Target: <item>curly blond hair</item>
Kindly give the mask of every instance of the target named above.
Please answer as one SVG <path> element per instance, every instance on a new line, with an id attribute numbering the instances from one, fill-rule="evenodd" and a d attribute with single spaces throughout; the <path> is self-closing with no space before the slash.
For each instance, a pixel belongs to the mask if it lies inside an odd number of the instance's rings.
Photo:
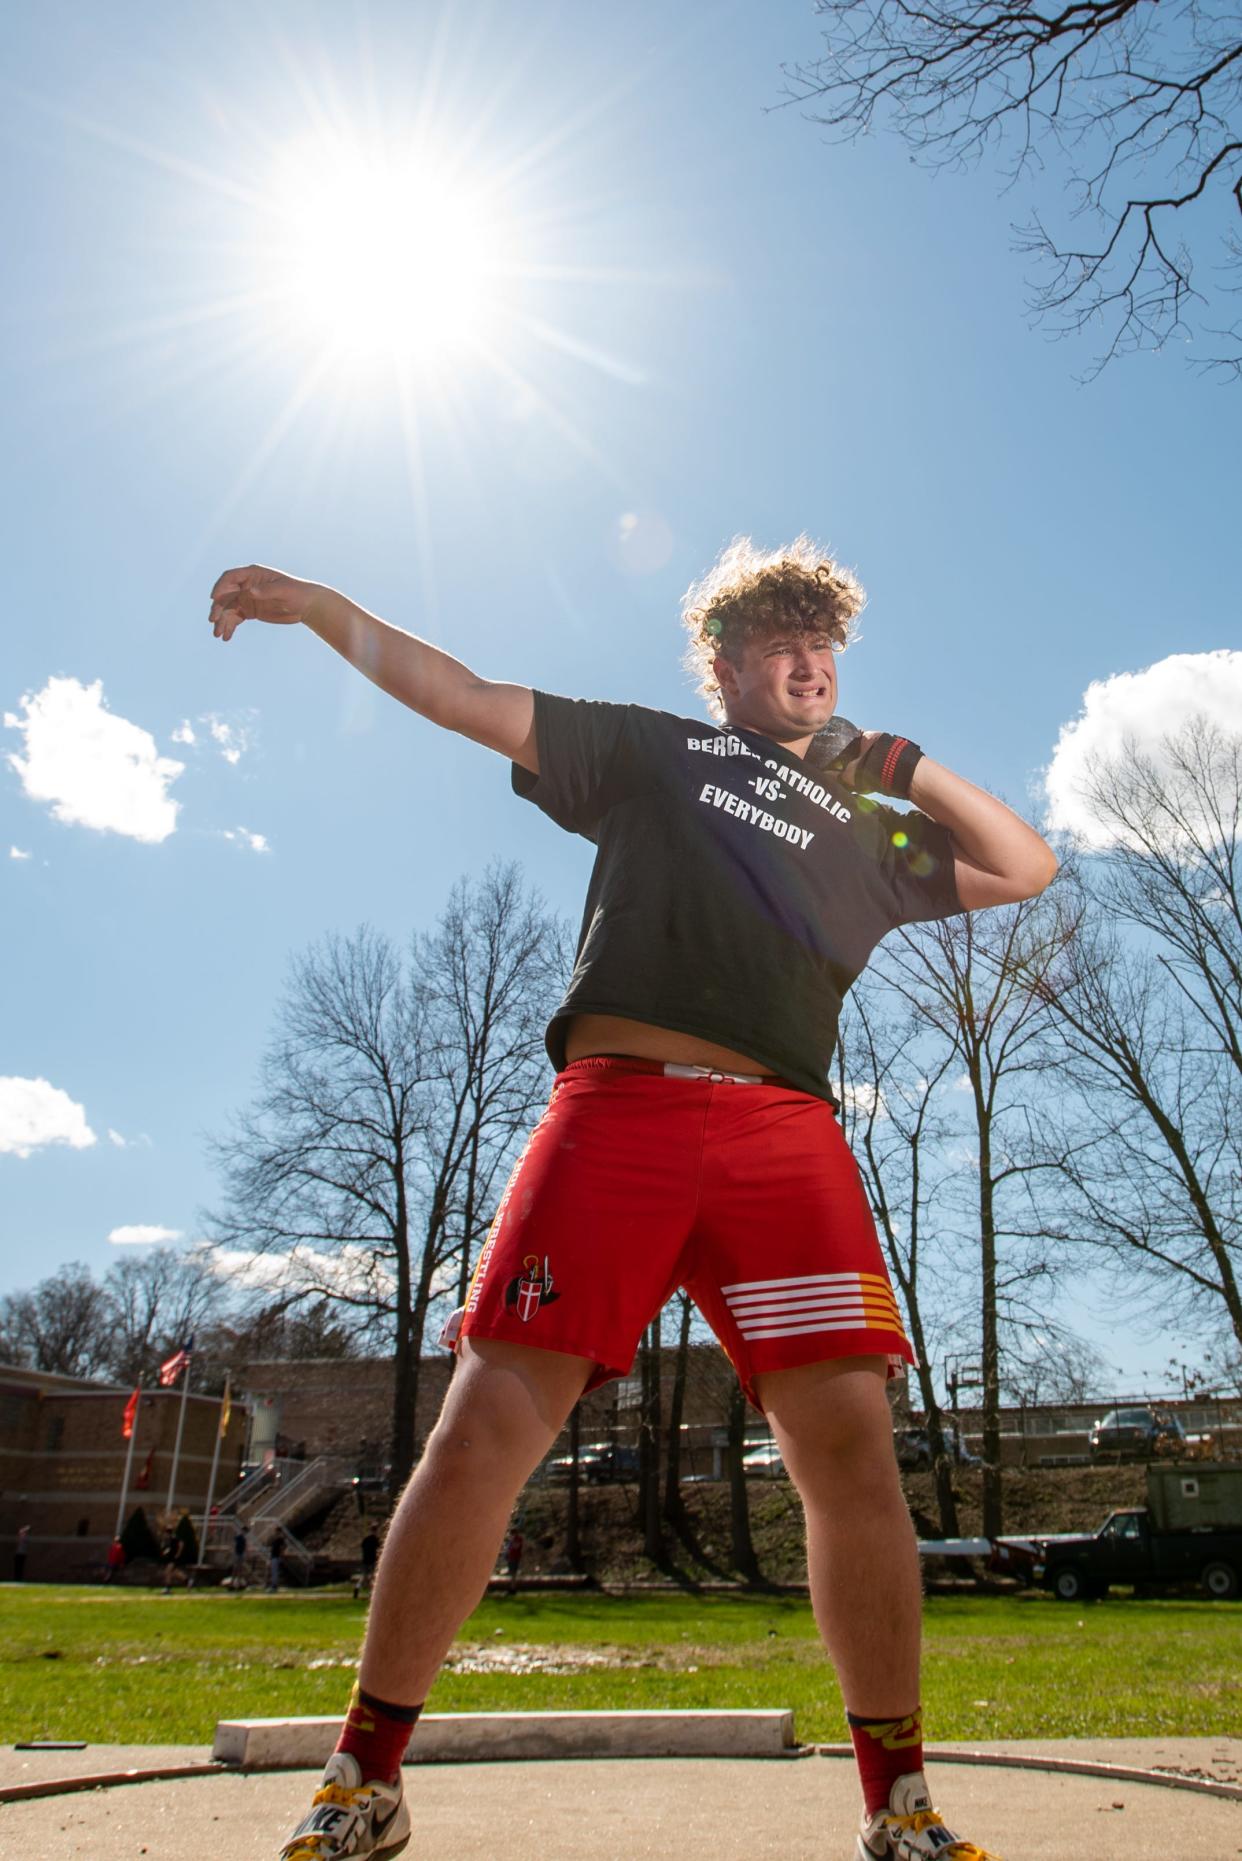
<path id="1" fill-rule="evenodd" d="M 866 594 L 858 579 L 803 533 L 788 545 L 771 552 L 759 551 L 748 536 L 734 537 L 707 574 L 689 588 L 682 600 L 682 619 L 689 638 L 683 661 L 713 716 L 724 719 L 724 704 L 713 664 L 717 654 L 736 661 L 748 639 L 775 634 L 830 636 L 835 651 L 843 650 L 855 633 L 854 622 L 865 604 Z"/>

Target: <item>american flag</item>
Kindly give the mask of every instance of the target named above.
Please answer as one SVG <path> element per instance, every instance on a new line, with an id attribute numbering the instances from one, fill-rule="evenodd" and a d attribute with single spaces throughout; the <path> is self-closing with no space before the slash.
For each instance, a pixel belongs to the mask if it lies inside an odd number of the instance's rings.
<path id="1" fill-rule="evenodd" d="M 161 1386 L 168 1387 L 175 1383 L 183 1370 L 187 1369 L 192 1355 L 193 1341 L 192 1336 L 180 1349 L 159 1367 L 158 1380 Z"/>

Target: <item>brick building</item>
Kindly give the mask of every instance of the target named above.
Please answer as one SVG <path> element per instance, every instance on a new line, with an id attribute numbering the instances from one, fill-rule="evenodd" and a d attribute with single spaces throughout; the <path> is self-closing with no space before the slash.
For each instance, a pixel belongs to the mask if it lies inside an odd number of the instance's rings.
<path id="1" fill-rule="evenodd" d="M 131 1389 L 17 1367 L 0 1365 L 0 1577 L 9 1578 L 17 1531 L 23 1524 L 30 1527 L 26 1577 L 31 1580 L 76 1580 L 102 1572 L 106 1550 L 115 1532 L 129 1443 L 122 1437 L 122 1422 Z M 181 1404 L 180 1389 L 145 1391 L 137 1415 L 125 1517 L 141 1504 L 154 1524 L 166 1508 Z M 205 1503 L 222 1408 L 220 1398 L 188 1395 L 173 1505 L 200 1514 Z M 220 1450 L 216 1493 L 226 1492 L 238 1479 L 247 1430 L 243 1406 L 236 1402 Z"/>

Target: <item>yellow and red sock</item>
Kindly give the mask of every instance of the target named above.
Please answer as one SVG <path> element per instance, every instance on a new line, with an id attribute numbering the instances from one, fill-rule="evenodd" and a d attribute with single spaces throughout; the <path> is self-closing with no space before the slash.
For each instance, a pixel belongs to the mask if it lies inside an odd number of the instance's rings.
<path id="1" fill-rule="evenodd" d="M 867 1816 L 888 1805 L 893 1784 L 899 1776 L 921 1772 L 923 1765 L 922 1719 L 920 1706 L 912 1713 L 901 1717 L 873 1718 L 846 1713 L 864 1795 Z"/>
<path id="2" fill-rule="evenodd" d="M 384 1701 L 364 1691 L 356 1681 L 352 1691 L 348 1712 L 335 1750 L 355 1756 L 365 1781 L 395 1782 L 414 1726 L 423 1705 L 403 1706 Z"/>

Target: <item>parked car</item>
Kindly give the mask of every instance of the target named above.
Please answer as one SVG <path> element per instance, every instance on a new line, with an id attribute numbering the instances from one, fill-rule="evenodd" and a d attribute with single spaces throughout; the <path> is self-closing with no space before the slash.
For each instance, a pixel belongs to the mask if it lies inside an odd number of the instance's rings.
<path id="1" fill-rule="evenodd" d="M 615 1481 L 636 1479 L 639 1471 L 639 1454 L 636 1446 L 599 1442 L 585 1445 L 580 1449 L 578 1458 L 579 1478 L 586 1484 L 602 1484 Z M 571 1478 L 572 1459 L 571 1455 L 560 1455 L 546 1463 L 546 1478 L 560 1483 Z"/>
<path id="2" fill-rule="evenodd" d="M 744 1452 L 742 1458 L 743 1475 L 754 1476 L 781 1477 L 786 1471 L 781 1454 L 775 1442 L 767 1441 L 758 1444 Z"/>
<path id="3" fill-rule="evenodd" d="M 921 1425 L 895 1430 L 895 1447 L 899 1467 L 907 1471 L 931 1469 L 933 1459 L 930 1438 L 926 1427 Z M 983 1463 L 969 1448 L 959 1428 L 952 1418 L 943 1416 L 941 1422 L 946 1447 L 951 1458 L 957 1465 L 976 1466 Z"/>
<path id="4" fill-rule="evenodd" d="M 1093 1459 L 1112 1455 L 1121 1458 L 1150 1459 L 1157 1455 L 1177 1454 L 1185 1448 L 1186 1438 L 1180 1423 L 1170 1412 L 1146 1407 L 1131 1407 L 1110 1411 L 1090 1428 L 1088 1445 Z"/>
<path id="5" fill-rule="evenodd" d="M 1147 1508 L 1113 1512 L 1094 1533 L 1064 1533 L 995 1540 L 990 1567 L 1051 1591 L 1065 1602 L 1104 1598 L 1113 1583 L 1160 1588 L 1196 1581 L 1209 1599 L 1225 1601 L 1237 1598 L 1242 1580 L 1242 1466 L 1188 1462 L 1182 1465 L 1152 1464 L 1147 1468 Z"/>

